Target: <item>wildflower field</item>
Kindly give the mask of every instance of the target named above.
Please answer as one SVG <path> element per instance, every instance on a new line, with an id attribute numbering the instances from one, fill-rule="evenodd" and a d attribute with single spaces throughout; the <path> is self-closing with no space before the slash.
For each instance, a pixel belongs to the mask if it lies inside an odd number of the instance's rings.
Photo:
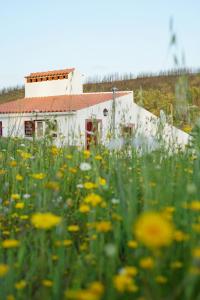
<path id="1" fill-rule="evenodd" d="M 89 151 L 73 147 L 60 149 L 44 143 L 1 139 L 0 144 L 0 300 L 30 299 L 102 300 L 121 299 L 153 300 L 200 299 L 200 188 L 200 152 L 190 149 L 171 155 L 163 149 L 142 155 L 137 154 L 135 150 L 109 151 L 102 147 L 96 148 Z"/>

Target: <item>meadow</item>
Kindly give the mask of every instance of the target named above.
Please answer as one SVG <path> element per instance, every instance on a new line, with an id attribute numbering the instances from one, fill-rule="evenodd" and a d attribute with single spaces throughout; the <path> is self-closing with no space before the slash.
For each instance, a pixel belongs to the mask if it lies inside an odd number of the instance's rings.
<path id="1" fill-rule="evenodd" d="M 130 300 L 177 300 L 191 300 L 200 299 L 199 283 L 200 275 L 200 191 L 199 187 L 200 177 L 200 159 L 199 144 L 189 147 L 184 151 L 179 151 L 171 155 L 165 148 L 141 155 L 136 150 L 125 148 L 120 151 L 110 151 L 101 146 L 87 150 L 76 148 L 62 148 L 36 141 L 31 142 L 18 139 L 2 139 L 0 141 L 0 300 L 58 299 L 75 300 Z"/>

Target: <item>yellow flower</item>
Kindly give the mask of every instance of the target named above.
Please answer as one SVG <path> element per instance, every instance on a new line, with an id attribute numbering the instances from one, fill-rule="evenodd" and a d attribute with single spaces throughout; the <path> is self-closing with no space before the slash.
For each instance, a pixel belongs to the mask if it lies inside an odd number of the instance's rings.
<path id="1" fill-rule="evenodd" d="M 12 239 L 6 239 L 8 240 L 4 240 L 2 243 L 2 247 L 5 248 L 14 248 L 19 246 L 20 242 L 18 240 Z"/>
<path id="2" fill-rule="evenodd" d="M 180 230 L 176 230 L 174 233 L 173 237 L 175 241 L 180 242 L 185 241 L 189 239 L 189 235 Z"/>
<path id="3" fill-rule="evenodd" d="M 33 215 L 31 219 L 31 223 L 32 223 L 34 227 L 41 229 L 43 229 L 47 230 L 51 228 L 56 226 L 57 225 L 61 222 L 61 217 L 58 216 L 51 213 L 37 213 Z"/>
<path id="4" fill-rule="evenodd" d="M 91 182 L 85 182 L 84 184 L 84 188 L 90 190 L 88 189 L 92 189 L 96 187 L 96 184 L 95 184 Z"/>
<path id="5" fill-rule="evenodd" d="M 45 280 L 42 280 L 42 285 L 46 287 L 52 287 L 53 285 L 53 281 L 47 279 L 43 279 Z"/>
<path id="6" fill-rule="evenodd" d="M 69 232 L 78 232 L 80 229 L 81 228 L 77 225 L 69 225 L 71 226 L 67 226 L 69 227 L 67 228 Z"/>
<path id="7" fill-rule="evenodd" d="M 138 246 L 138 242 L 134 240 L 130 240 L 132 241 L 128 241 L 128 247 L 134 249 L 136 249 Z"/>
<path id="8" fill-rule="evenodd" d="M 88 150 L 84 150 L 83 153 L 85 157 L 85 158 L 89 158 L 90 156 L 90 151 Z"/>
<path id="9" fill-rule="evenodd" d="M 32 178 L 39 180 L 41 180 L 45 178 L 46 176 L 46 174 L 42 173 L 34 173 L 33 175 L 32 173 Z"/>
<path id="10" fill-rule="evenodd" d="M 154 265 L 154 259 L 150 257 L 145 257 L 143 258 L 139 261 L 139 263 L 140 267 L 144 269 L 153 269 Z"/>
<path id="11" fill-rule="evenodd" d="M 194 248 L 192 252 L 193 257 L 199 259 L 200 257 L 200 247 L 196 247 L 198 248 Z"/>
<path id="12" fill-rule="evenodd" d="M 140 241 L 146 246 L 150 248 L 158 248 L 160 247 L 169 245 L 172 241 L 173 237 L 173 228 L 172 224 L 168 221 L 160 214 L 156 212 L 146 212 L 139 216 L 134 229 L 135 234 L 138 240 Z"/>
<path id="13" fill-rule="evenodd" d="M 0 171 L 0 175 L 2 175 L 6 174 L 7 171 L 3 169 L 1 170 Z"/>
<path id="14" fill-rule="evenodd" d="M 18 202 L 17 204 L 16 202 L 15 208 L 18 209 L 23 209 L 24 207 L 24 203 L 22 202 Z"/>
<path id="15" fill-rule="evenodd" d="M 60 149 L 55 146 L 54 145 L 51 149 L 51 153 L 53 156 L 57 156 L 59 154 L 60 150 Z"/>
<path id="16" fill-rule="evenodd" d="M 49 181 L 51 182 L 47 182 L 45 185 L 45 187 L 51 190 L 55 191 L 59 191 L 60 187 L 58 182 L 54 181 Z"/>
<path id="17" fill-rule="evenodd" d="M 94 193 L 92 193 L 88 195 L 84 198 L 84 202 L 88 204 L 90 204 L 94 207 L 95 207 L 101 203 L 102 201 L 102 200 L 101 196 L 98 195 Z"/>
<path id="18" fill-rule="evenodd" d="M 23 176 L 22 176 L 19 174 L 16 175 L 16 180 L 18 181 L 22 181 L 23 180 Z"/>
<path id="19" fill-rule="evenodd" d="M 101 296 L 104 292 L 104 287 L 102 283 L 97 281 L 93 282 L 89 285 L 89 288 L 90 292 L 94 294 L 94 295 Z"/>
<path id="20" fill-rule="evenodd" d="M 103 178 L 99 178 L 98 183 L 100 186 L 105 186 L 106 184 L 106 180 Z"/>
<path id="21" fill-rule="evenodd" d="M 67 240 L 63 240 L 63 245 L 67 247 L 71 246 L 72 244 L 72 240 L 66 239 Z"/>
<path id="22" fill-rule="evenodd" d="M 20 155 L 24 160 L 31 158 L 33 156 L 29 153 L 25 152 L 21 152 Z"/>
<path id="23" fill-rule="evenodd" d="M 10 294 L 10 295 L 7 296 L 6 300 L 15 300 L 15 297 L 14 296 Z"/>
<path id="24" fill-rule="evenodd" d="M 170 266 L 172 269 L 178 269 L 182 268 L 183 264 L 183 263 L 179 261 L 175 261 L 171 263 Z"/>
<path id="25" fill-rule="evenodd" d="M 24 289 L 25 288 L 27 284 L 25 280 L 21 280 L 21 281 L 15 283 L 15 288 L 18 290 Z"/>
<path id="26" fill-rule="evenodd" d="M 135 284 L 134 280 L 129 276 L 125 274 L 121 273 L 123 274 L 116 275 L 113 280 L 114 281 L 114 285 L 117 291 L 121 293 L 128 292 L 135 292 L 139 289 L 138 288 Z"/>
<path id="27" fill-rule="evenodd" d="M 110 221 L 101 221 L 96 223 L 96 228 L 97 232 L 107 232 L 112 230 L 112 225 Z"/>
<path id="28" fill-rule="evenodd" d="M 97 160 L 102 160 L 102 156 L 98 155 L 96 155 L 95 158 Z"/>
<path id="29" fill-rule="evenodd" d="M 166 282 L 168 281 L 167 278 L 161 275 L 158 275 L 155 279 L 157 283 L 162 284 L 168 283 Z"/>
<path id="30" fill-rule="evenodd" d="M 4 277 L 8 272 L 9 268 L 8 265 L 4 264 L 0 264 L 0 277 Z"/>
<path id="31" fill-rule="evenodd" d="M 12 194 L 11 197 L 13 200 L 19 200 L 20 199 L 20 195 L 18 194 Z"/>
<path id="32" fill-rule="evenodd" d="M 17 166 L 17 162 L 14 160 L 9 162 L 9 166 L 13 167 Z"/>
<path id="33" fill-rule="evenodd" d="M 91 210 L 90 209 L 89 205 L 83 204 L 81 206 L 80 204 L 79 211 L 82 213 L 87 213 Z"/>
<path id="34" fill-rule="evenodd" d="M 187 205 L 189 206 L 187 207 L 193 211 L 200 211 L 200 201 L 192 201 L 191 204 Z"/>
<path id="35" fill-rule="evenodd" d="M 136 267 L 131 266 L 127 266 L 125 267 L 121 270 L 120 274 L 126 274 L 128 276 L 133 277 L 137 275 L 138 271 Z"/>

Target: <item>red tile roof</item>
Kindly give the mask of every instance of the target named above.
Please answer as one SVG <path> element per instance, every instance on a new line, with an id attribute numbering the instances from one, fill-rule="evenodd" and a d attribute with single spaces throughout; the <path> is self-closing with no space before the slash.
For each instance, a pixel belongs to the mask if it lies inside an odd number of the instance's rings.
<path id="1" fill-rule="evenodd" d="M 50 96 L 48 97 L 26 98 L 1 104 L 0 107 L 0 114 L 13 113 L 29 113 L 37 111 L 38 112 L 63 112 L 76 111 L 82 109 L 101 103 L 111 100 L 113 96 L 112 93 L 82 93 L 84 94 L 76 95 Z M 116 98 L 129 94 L 131 92 L 116 92 Z"/>
<path id="2" fill-rule="evenodd" d="M 69 69 L 57 70 L 44 72 L 40 72 L 30 73 L 30 75 L 28 75 L 24 78 L 35 77 L 49 76 L 60 75 L 67 75 L 75 70 L 75 68 L 67 68 Z"/>

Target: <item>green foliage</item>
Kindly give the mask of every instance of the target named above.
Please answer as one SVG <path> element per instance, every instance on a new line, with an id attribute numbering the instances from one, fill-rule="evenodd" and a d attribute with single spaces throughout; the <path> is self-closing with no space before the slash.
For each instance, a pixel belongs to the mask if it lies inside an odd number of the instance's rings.
<path id="1" fill-rule="evenodd" d="M 124 299 L 128 300 L 139 299 L 164 299 L 185 300 L 198 299 L 199 291 L 199 257 L 193 257 L 194 250 L 199 244 L 199 230 L 200 191 L 198 187 L 200 178 L 200 158 L 199 151 L 194 152 L 194 148 L 172 155 L 162 149 L 142 156 L 133 151 L 110 152 L 102 147 L 93 149 L 89 152 L 76 148 L 59 148 L 47 145 L 45 141 L 30 141 L 17 139 L 0 139 L 0 288 L 0 299 L 32 300 L 47 299 L 93 299 L 97 300 Z M 157 211 L 162 216 L 174 224 L 174 237 L 172 243 L 165 248 L 159 249 L 150 249 L 136 239 L 133 228 L 138 216 L 144 211 Z M 35 213 L 48 213 L 61 217 L 61 223 L 46 230 L 34 227 L 31 218 Z M 126 277 L 125 290 L 120 292 L 119 287 L 123 278 L 119 277 L 119 282 L 113 281 L 128 267 L 136 268 L 138 273 L 132 277 Z M 153 268 L 144 269 L 141 265 L 141 259 L 151 256 L 154 262 Z M 20 242 L 18 246 L 11 248 L 5 248 L 3 242 L 11 239 Z M 81 205 L 85 204 L 89 205 L 89 212 L 80 211 Z M 52 226 L 46 219 L 40 226 Z M 94 282 L 99 289 L 91 290 L 91 286 Z M 85 197 L 90 195 L 90 202 L 85 202 Z M 71 232 L 70 225 L 76 225 Z M 81 163 L 87 163 L 85 168 Z M 102 199 L 98 205 L 99 199 L 97 195 Z M 9 268 L 6 272 L 4 265 Z"/>

